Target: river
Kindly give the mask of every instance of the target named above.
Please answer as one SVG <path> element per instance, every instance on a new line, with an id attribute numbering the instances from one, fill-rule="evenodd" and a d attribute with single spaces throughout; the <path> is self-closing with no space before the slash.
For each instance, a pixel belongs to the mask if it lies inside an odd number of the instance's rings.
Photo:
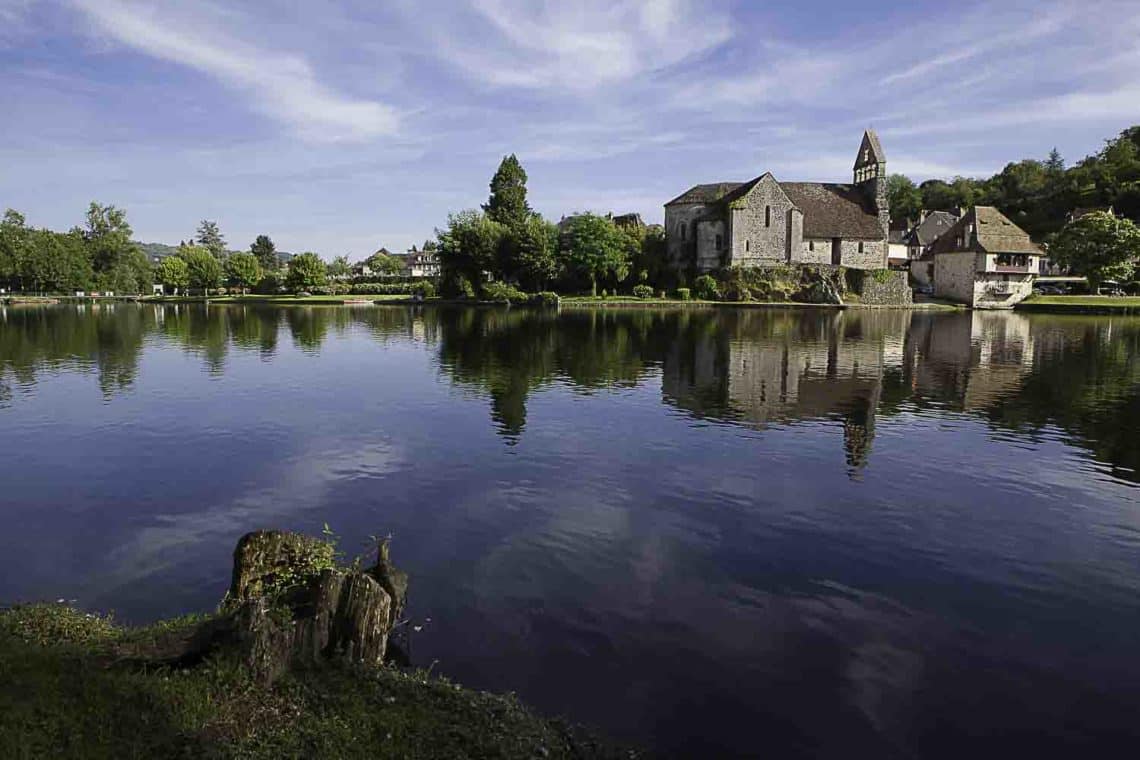
<path id="1" fill-rule="evenodd" d="M 231 551 L 242 532 L 266 527 L 335 532 L 347 558 L 368 551 L 372 535 L 393 535 L 393 558 L 411 575 L 412 659 L 471 687 L 517 693 L 533 706 L 670 755 L 879 756 L 1062 755 L 1140 738 L 1140 318 L 953 312 L 704 309 L 531 311 L 368 306 L 353 308 L 107 304 L 102 306 L 0 307 L 0 600 L 66 599 L 134 623 L 215 606 L 228 584 Z"/>

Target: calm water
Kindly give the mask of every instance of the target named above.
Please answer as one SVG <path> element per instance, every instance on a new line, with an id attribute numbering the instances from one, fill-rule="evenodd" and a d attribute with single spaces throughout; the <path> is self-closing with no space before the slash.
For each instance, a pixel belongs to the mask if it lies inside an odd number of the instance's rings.
<path id="1" fill-rule="evenodd" d="M 729 311 L 524 312 L 391 308 L 117 307 L 0 308 L 0 600 L 63 598 L 137 622 L 214 606 L 227 586 L 232 545 L 248 529 L 279 527 L 316 532 L 329 522 L 350 554 L 364 550 L 369 534 L 394 533 L 394 556 L 412 575 L 413 658 L 473 687 L 516 691 L 533 705 L 670 754 L 872 755 L 877 757 L 1064 754 L 1076 746 L 1118 747 L 1140 735 L 1140 320 L 968 313 Z"/>

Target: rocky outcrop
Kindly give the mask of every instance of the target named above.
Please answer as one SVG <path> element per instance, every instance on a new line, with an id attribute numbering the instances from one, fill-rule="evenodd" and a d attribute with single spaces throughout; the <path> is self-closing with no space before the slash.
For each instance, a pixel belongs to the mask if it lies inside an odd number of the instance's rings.
<path id="1" fill-rule="evenodd" d="M 261 679 L 270 682 L 292 667 L 317 665 L 335 660 L 378 665 L 387 652 L 388 637 L 405 606 L 409 577 L 391 563 L 387 539 L 380 543 L 376 564 L 366 569 L 337 567 L 333 544 L 294 533 L 271 531 L 244 535 L 235 549 L 231 584 L 217 616 L 193 626 L 173 629 L 145 642 L 123 642 L 114 651 L 114 662 L 187 666 L 224 647 L 237 651 L 245 664 Z"/>

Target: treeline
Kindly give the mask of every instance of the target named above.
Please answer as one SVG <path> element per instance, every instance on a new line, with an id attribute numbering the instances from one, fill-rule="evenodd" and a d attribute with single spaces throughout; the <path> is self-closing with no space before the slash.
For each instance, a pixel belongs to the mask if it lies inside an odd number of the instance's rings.
<path id="1" fill-rule="evenodd" d="M 645 287 L 658 280 L 664 270 L 665 240 L 663 228 L 643 225 L 635 218 L 620 224 L 610 217 L 590 213 L 576 214 L 555 224 L 532 210 L 527 199 L 527 174 L 514 154 L 504 158 L 490 183 L 490 196 L 480 210 L 467 210 L 450 215 L 445 229 L 437 230 L 441 271 L 441 293 L 446 297 L 502 297 L 504 283 L 531 291 L 559 290 L 564 293 L 588 290 L 596 296 L 598 289 Z"/>
<path id="2" fill-rule="evenodd" d="M 1115 213 L 1135 222 L 1140 222 L 1140 126 L 1132 126 L 1107 142 L 1102 150 L 1069 167 L 1055 148 L 1045 160 L 1027 159 L 1010 163 L 999 173 L 987 179 L 956 177 L 950 180 L 930 179 L 917 186 L 908 178 L 897 173 L 888 179 L 892 220 L 916 220 L 922 209 L 952 211 L 977 205 L 994 206 L 1029 233 L 1037 242 L 1049 242 L 1064 226 L 1070 212 L 1080 208 L 1112 207 Z"/>

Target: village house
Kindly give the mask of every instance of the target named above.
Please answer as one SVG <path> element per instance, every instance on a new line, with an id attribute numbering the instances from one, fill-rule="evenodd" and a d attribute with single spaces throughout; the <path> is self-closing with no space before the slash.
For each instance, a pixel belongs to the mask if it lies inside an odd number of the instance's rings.
<path id="1" fill-rule="evenodd" d="M 769 172 L 747 182 L 726 182 L 697 185 L 665 205 L 665 225 L 669 263 L 676 269 L 706 272 L 726 266 L 770 266 L 782 264 L 829 264 L 861 269 L 882 269 L 887 267 L 889 216 L 885 154 L 874 131 L 865 131 L 853 169 L 853 183 L 780 182 Z"/>
<path id="2" fill-rule="evenodd" d="M 937 239 L 923 258 L 933 262 L 933 290 L 935 296 L 980 309 L 1010 308 L 1031 295 L 1042 252 L 1024 231 L 993 207 L 977 205 L 958 220 L 953 227 Z"/>

